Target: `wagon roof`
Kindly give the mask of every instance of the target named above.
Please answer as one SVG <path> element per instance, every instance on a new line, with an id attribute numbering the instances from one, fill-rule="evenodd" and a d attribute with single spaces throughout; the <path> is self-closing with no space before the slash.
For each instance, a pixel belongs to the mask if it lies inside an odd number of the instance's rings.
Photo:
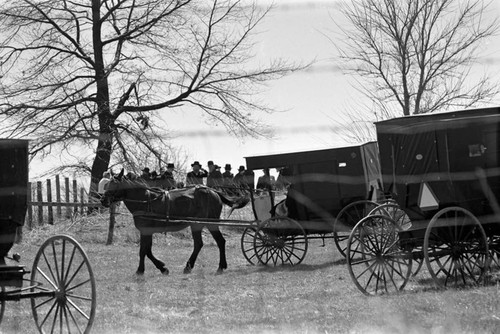
<path id="1" fill-rule="evenodd" d="M 326 161 L 331 161 L 337 159 L 342 159 L 348 151 L 349 155 L 353 150 L 359 152 L 363 146 L 376 146 L 377 142 L 368 142 L 363 144 L 347 146 L 335 148 L 318 150 L 295 152 L 284 153 L 268 155 L 264 155 L 245 157 L 248 169 L 257 169 L 282 167 L 306 163 L 310 163 Z"/>
<path id="2" fill-rule="evenodd" d="M 465 127 L 472 125 L 500 123 L 500 107 L 487 108 L 470 110 L 464 110 L 451 112 L 426 114 L 396 118 L 375 123 L 378 133 L 401 133 L 405 134 L 412 133 L 426 132 Z"/>
<path id="3" fill-rule="evenodd" d="M 4 148 L 17 147 L 23 147 L 29 144 L 29 140 L 21 139 L 12 139 L 0 138 L 0 147 Z"/>

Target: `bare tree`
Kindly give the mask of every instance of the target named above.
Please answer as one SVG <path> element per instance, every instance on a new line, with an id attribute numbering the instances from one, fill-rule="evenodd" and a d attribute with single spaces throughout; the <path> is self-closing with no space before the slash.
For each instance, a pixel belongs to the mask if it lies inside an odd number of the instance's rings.
<path id="1" fill-rule="evenodd" d="M 497 87 L 487 75 L 478 79 L 471 76 L 472 67 L 477 61 L 484 41 L 498 32 L 498 19 L 487 12 L 492 3 L 479 0 L 353 0 L 341 2 L 340 11 L 349 24 L 343 26 L 338 25 L 342 32 L 340 42 L 334 41 L 340 52 L 340 57 L 347 73 L 354 74 L 356 87 L 368 98 L 368 106 L 378 119 L 446 110 L 450 108 L 465 108 L 489 101 L 498 93 Z M 353 121 L 359 121 L 364 118 L 360 114 L 354 116 Z"/>
<path id="2" fill-rule="evenodd" d="M 159 116 L 165 119 L 172 108 L 182 108 L 190 113 L 196 107 L 209 117 L 225 125 L 230 132 L 258 134 L 261 127 L 253 116 L 255 111 L 270 112 L 269 108 L 255 101 L 253 94 L 269 80 L 278 78 L 298 68 L 279 60 L 252 67 L 252 35 L 269 10 L 231 0 L 92 0 L 82 1 L 60 0 L 5 0 L 0 6 L 0 77 L 0 116 L 3 120 L 0 135 L 11 137 L 29 136 L 35 139 L 30 150 L 34 154 L 47 154 L 57 149 L 70 151 L 84 147 L 95 152 L 91 168 L 91 191 L 95 190 L 98 180 L 109 165 L 115 148 L 120 148 L 122 157 L 126 156 L 129 144 L 151 146 L 151 133 L 157 130 Z"/>

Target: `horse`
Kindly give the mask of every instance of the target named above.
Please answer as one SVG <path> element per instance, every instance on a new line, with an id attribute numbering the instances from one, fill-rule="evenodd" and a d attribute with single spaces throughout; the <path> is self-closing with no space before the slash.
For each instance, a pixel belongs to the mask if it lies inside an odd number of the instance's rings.
<path id="1" fill-rule="evenodd" d="M 143 275 L 145 270 L 145 257 L 147 256 L 162 274 L 168 275 L 169 271 L 164 263 L 156 258 L 152 252 L 153 233 L 158 233 L 178 231 L 190 227 L 194 244 L 193 251 L 184 269 L 185 274 L 190 273 L 194 267 L 198 255 L 203 246 L 202 230 L 205 226 L 213 237 L 219 249 L 219 262 L 217 274 L 221 274 L 227 267 L 225 248 L 225 239 L 216 224 L 204 224 L 200 222 L 205 218 L 215 220 L 220 219 L 223 204 L 230 206 L 232 210 L 244 207 L 250 200 L 249 196 L 243 193 L 237 196 L 229 196 L 218 190 L 201 185 L 167 191 L 160 189 L 150 188 L 142 179 L 123 175 L 123 169 L 119 175 L 113 177 L 108 184 L 106 190 L 101 199 L 101 203 L 107 208 L 114 202 L 123 201 L 128 210 L 133 214 L 135 227 L 140 231 L 140 260 L 136 274 Z M 192 222 L 188 220 L 200 220 Z"/>

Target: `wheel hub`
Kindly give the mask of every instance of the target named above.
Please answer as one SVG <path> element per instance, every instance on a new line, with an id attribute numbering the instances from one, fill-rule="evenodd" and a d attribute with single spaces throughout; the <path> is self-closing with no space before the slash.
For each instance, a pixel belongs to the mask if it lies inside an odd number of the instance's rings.
<path id="1" fill-rule="evenodd" d="M 66 303 L 67 299 L 65 290 L 63 289 L 59 289 L 55 291 L 55 298 L 58 303 L 62 305 Z"/>

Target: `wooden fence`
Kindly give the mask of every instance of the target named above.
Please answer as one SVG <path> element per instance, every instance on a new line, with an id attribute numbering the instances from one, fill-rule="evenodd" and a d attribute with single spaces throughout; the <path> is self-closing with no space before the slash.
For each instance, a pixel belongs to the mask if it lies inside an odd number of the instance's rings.
<path id="1" fill-rule="evenodd" d="M 64 218 L 69 218 L 77 214 L 85 214 L 88 207 L 102 207 L 100 203 L 89 203 L 88 199 L 88 195 L 84 187 L 78 185 L 77 180 L 71 180 L 68 178 L 64 178 L 64 184 L 61 184 L 61 179 L 59 175 L 55 175 L 54 184 L 51 179 L 47 179 L 44 184 L 42 181 L 30 182 L 28 186 L 28 196 L 27 225 L 30 229 L 35 226 L 35 220 L 37 225 L 43 225 L 45 222 L 49 224 L 54 224 L 54 218 L 63 218 L 63 207 L 64 209 Z"/>

